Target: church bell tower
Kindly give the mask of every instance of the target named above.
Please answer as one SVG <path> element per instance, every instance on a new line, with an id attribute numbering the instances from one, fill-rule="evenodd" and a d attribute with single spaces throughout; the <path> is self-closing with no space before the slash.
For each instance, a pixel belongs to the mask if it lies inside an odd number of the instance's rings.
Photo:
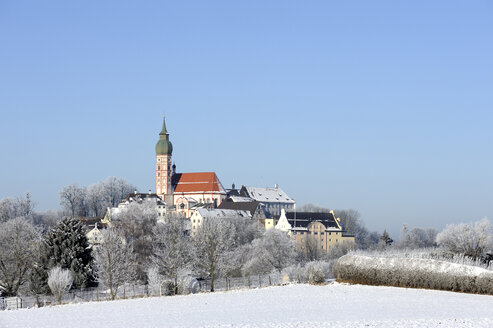
<path id="1" fill-rule="evenodd" d="M 156 145 L 156 194 L 163 199 L 162 200 L 166 202 L 168 206 L 173 206 L 172 187 L 172 169 L 171 165 L 172 155 L 172 151 L 173 149 L 172 144 L 169 140 L 169 134 L 166 128 L 165 118 L 163 115 L 163 126 L 161 131 L 159 134 L 159 139 Z"/>

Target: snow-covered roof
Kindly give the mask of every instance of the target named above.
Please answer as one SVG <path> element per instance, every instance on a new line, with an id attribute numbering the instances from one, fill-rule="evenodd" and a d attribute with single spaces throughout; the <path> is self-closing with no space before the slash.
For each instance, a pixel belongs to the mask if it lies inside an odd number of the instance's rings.
<path id="1" fill-rule="evenodd" d="M 277 187 L 265 187 L 267 188 L 259 187 L 245 187 L 247 192 L 250 197 L 260 202 L 286 203 L 290 203 L 294 204 L 295 200 L 288 196 L 281 188 Z"/>
<path id="2" fill-rule="evenodd" d="M 240 196 L 231 196 L 230 198 L 232 202 L 249 202 L 256 201 L 253 198 Z"/>
<path id="3" fill-rule="evenodd" d="M 239 210 L 217 209 L 213 209 L 199 208 L 195 210 L 204 218 L 251 218 L 251 216 L 249 212 L 243 210 Z"/>

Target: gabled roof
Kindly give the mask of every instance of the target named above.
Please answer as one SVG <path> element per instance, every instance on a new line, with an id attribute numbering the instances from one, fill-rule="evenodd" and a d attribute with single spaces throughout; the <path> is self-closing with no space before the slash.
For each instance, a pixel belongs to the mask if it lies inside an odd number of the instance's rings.
<path id="1" fill-rule="evenodd" d="M 335 217 L 333 213 L 325 213 L 303 212 L 287 212 L 286 217 L 288 221 L 293 227 L 298 228 L 306 228 L 313 222 L 320 222 L 328 229 L 334 228 L 335 229 L 340 230 Z"/>
<path id="2" fill-rule="evenodd" d="M 218 209 L 213 209 L 199 208 L 195 211 L 197 212 L 204 218 L 251 218 L 251 214 L 246 211 L 240 210 Z"/>
<path id="3" fill-rule="evenodd" d="M 257 201 L 267 203 L 290 203 L 294 204 L 295 200 L 288 196 L 281 188 L 277 187 L 265 187 L 267 188 L 259 187 L 251 187 L 243 186 L 240 192 L 241 196 L 245 196 L 250 197 Z"/>
<path id="4" fill-rule="evenodd" d="M 227 201 L 223 201 L 218 207 L 218 209 L 222 209 L 239 210 L 247 211 L 253 216 L 255 213 L 257 209 L 260 204 L 261 203 L 256 201 L 246 202 L 239 202 Z"/>
<path id="5" fill-rule="evenodd" d="M 162 200 L 157 194 L 151 193 L 140 193 L 135 192 L 127 194 L 120 203 L 121 204 L 136 202 L 141 203 L 146 200 L 153 200 L 155 201 L 157 205 L 165 205 L 165 204 Z"/>
<path id="6" fill-rule="evenodd" d="M 215 172 L 198 172 L 194 173 L 178 173 L 173 175 L 172 180 L 172 184 L 174 187 L 174 193 L 186 193 L 195 192 L 199 193 L 206 192 L 214 192 L 225 193 L 225 191 Z"/>

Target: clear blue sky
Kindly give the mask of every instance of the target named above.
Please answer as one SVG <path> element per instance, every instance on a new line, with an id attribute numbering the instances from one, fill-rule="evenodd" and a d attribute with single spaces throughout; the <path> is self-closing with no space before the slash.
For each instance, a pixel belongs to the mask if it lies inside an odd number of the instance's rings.
<path id="1" fill-rule="evenodd" d="M 161 126 L 162 114 L 166 114 L 178 172 L 215 171 L 226 187 L 234 181 L 238 185 L 273 186 L 276 182 L 301 205 L 309 202 L 336 209 L 357 208 L 369 228 L 399 233 L 401 225 L 442 228 L 446 223 L 477 220 L 485 216 L 493 220 L 493 3 L 489 1 L 158 1 L 5 1 L 0 1 L 0 198 L 22 195 L 30 190 L 40 210 L 59 208 L 59 188 L 75 182 L 86 186 L 110 176 L 123 177 L 143 190 L 154 189 L 154 148 Z"/>

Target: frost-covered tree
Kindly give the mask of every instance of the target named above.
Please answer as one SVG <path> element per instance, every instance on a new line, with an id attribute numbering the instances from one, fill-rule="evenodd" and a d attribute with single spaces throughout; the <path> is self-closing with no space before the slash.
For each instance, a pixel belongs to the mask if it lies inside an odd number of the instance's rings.
<path id="1" fill-rule="evenodd" d="M 19 217 L 0 224 L 0 289 L 7 295 L 16 295 L 19 289 L 28 279 L 29 275 L 29 271 L 32 265 L 34 257 L 38 249 L 39 243 L 39 234 L 35 227 L 24 218 Z"/>
<path id="2" fill-rule="evenodd" d="M 105 198 L 108 199 L 112 207 L 116 207 L 123 198 L 128 194 L 136 190 L 136 187 L 128 183 L 124 179 L 113 177 L 108 177 L 106 181 L 103 184 L 105 192 Z"/>
<path id="3" fill-rule="evenodd" d="M 25 196 L 26 197 L 7 198 L 0 200 L 0 222 L 4 222 L 13 219 L 17 217 L 22 217 L 26 219 L 31 220 L 34 213 L 35 202 L 31 198 L 31 196 L 28 191 Z"/>
<path id="4" fill-rule="evenodd" d="M 80 187 L 76 184 L 72 184 L 61 189 L 60 194 L 60 203 L 71 215 L 73 218 L 77 215 L 81 215 L 81 216 L 85 215 L 85 197 L 86 191 L 85 187 Z"/>
<path id="5" fill-rule="evenodd" d="M 392 245 L 393 241 L 393 240 L 390 236 L 386 230 L 384 230 L 384 231 L 380 237 L 380 243 L 384 246 L 388 246 Z"/>
<path id="6" fill-rule="evenodd" d="M 110 289 L 110 293 L 111 299 L 115 300 L 119 287 L 130 281 L 134 278 L 135 269 L 134 271 L 133 251 L 123 240 L 115 229 L 108 229 L 102 232 L 103 236 L 103 242 L 96 249 L 94 253 L 95 257 L 96 270 L 99 281 L 103 283 Z"/>
<path id="7" fill-rule="evenodd" d="M 0 222 L 5 222 L 15 217 L 13 201 L 11 198 L 3 198 L 5 199 L 0 200 Z"/>
<path id="8" fill-rule="evenodd" d="M 124 239 L 125 242 L 133 249 L 136 269 L 136 279 L 147 284 L 147 276 L 146 272 L 151 262 L 153 242 L 153 230 L 158 218 L 158 213 L 155 203 L 151 200 L 147 200 L 139 204 L 136 202 L 131 203 L 114 218 L 112 219 L 112 223 Z"/>
<path id="9" fill-rule="evenodd" d="M 93 269 L 93 259 L 92 252 L 87 240 L 84 229 L 81 224 L 77 219 L 69 218 L 64 218 L 53 228 L 48 231 L 43 237 L 40 249 L 40 255 L 39 262 L 35 264 L 37 268 L 38 277 L 33 277 L 32 280 L 40 282 L 46 291 L 47 287 L 47 272 L 52 268 L 58 266 L 71 271 L 73 278 L 73 287 L 78 288 L 91 287 L 96 285 Z"/>
<path id="10" fill-rule="evenodd" d="M 270 229 L 265 232 L 263 236 L 253 241 L 250 255 L 250 259 L 246 265 L 245 271 L 249 273 L 268 273 L 275 269 L 280 273 L 282 269 L 294 263 L 297 255 L 295 242 L 287 234 L 276 229 Z"/>
<path id="11" fill-rule="evenodd" d="M 330 248 L 328 252 L 328 258 L 332 259 L 336 259 L 341 257 L 346 254 L 350 251 L 354 249 L 354 243 L 349 241 L 344 241 L 341 243 L 339 243 L 335 245 L 330 246 Z"/>
<path id="12" fill-rule="evenodd" d="M 203 222 L 196 235 L 193 240 L 195 253 L 194 251 L 194 268 L 197 273 L 207 275 L 211 282 L 211 292 L 214 292 L 214 280 L 220 269 L 221 264 L 226 258 L 228 251 L 232 250 L 234 246 L 234 228 L 230 221 L 226 219 L 212 218 L 206 218 Z"/>
<path id="13" fill-rule="evenodd" d="M 178 280 L 179 272 L 190 268 L 191 260 L 191 242 L 186 229 L 188 220 L 181 217 L 168 215 L 162 224 L 159 224 L 154 227 L 154 252 L 153 261 L 160 273 L 173 282 L 173 292 L 176 296 L 178 292 Z"/>
<path id="14" fill-rule="evenodd" d="M 88 209 L 89 215 L 93 217 L 98 217 L 103 216 L 106 209 L 110 204 L 109 196 L 106 192 L 106 190 L 103 182 L 99 182 L 88 187 L 85 199 L 85 203 Z"/>
<path id="15" fill-rule="evenodd" d="M 456 224 L 447 225 L 445 229 L 437 235 L 436 240 L 438 245 L 444 248 L 448 251 L 452 253 L 462 254 L 477 259 L 484 252 L 493 249 L 493 235 L 492 226 L 488 219 L 486 218 L 476 222 L 468 224 Z"/>
<path id="16" fill-rule="evenodd" d="M 70 270 L 66 269 L 62 269 L 62 268 L 58 266 L 51 269 L 48 274 L 48 285 L 52 293 L 57 300 L 58 304 L 61 304 L 62 298 L 65 293 L 69 290 L 72 284 L 73 280 Z"/>
<path id="17" fill-rule="evenodd" d="M 424 229 L 420 228 L 409 229 L 405 224 L 401 231 L 401 238 L 397 246 L 400 248 L 406 248 L 413 249 L 430 247 L 437 246 L 435 241 L 438 231 L 433 228 Z"/>

